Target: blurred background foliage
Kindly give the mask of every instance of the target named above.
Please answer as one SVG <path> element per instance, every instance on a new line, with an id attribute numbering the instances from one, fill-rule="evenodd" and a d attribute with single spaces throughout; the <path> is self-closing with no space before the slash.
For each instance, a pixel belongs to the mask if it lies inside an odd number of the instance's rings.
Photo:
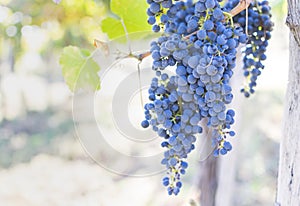
<path id="1" fill-rule="evenodd" d="M 122 202 L 137 200 L 130 205 L 182 205 L 185 197 L 170 199 L 165 194 L 164 188 L 160 185 L 160 177 L 150 181 L 121 178 L 111 175 L 104 171 L 99 172 L 96 165 L 91 165 L 89 159 L 74 137 L 72 115 L 71 94 L 63 80 L 58 62 L 59 56 L 65 46 L 72 45 L 93 50 L 93 39 L 108 40 L 107 34 L 101 31 L 101 21 L 111 15 L 108 0 L 63 0 L 58 5 L 49 0 L 1 0 L 0 7 L 0 182 L 7 180 L 0 188 L 0 199 L 5 200 L 12 205 L 34 205 L 38 205 L 39 201 L 44 203 L 49 197 L 50 190 L 38 190 L 39 183 L 55 187 L 44 179 L 36 185 L 29 187 L 24 186 L 24 190 L 8 190 L 8 185 L 15 186 L 13 181 L 18 180 L 13 175 L 23 176 L 28 170 L 38 176 L 43 172 L 40 167 L 48 168 L 50 177 L 57 175 L 56 171 L 65 167 L 69 176 L 78 169 L 86 172 L 82 174 L 74 173 L 74 179 L 82 179 L 81 190 L 59 197 L 57 205 L 81 205 L 89 205 L 85 201 L 91 201 L 91 205 L 117 205 Z M 239 206 L 246 205 L 271 205 L 275 197 L 279 141 L 281 134 L 281 123 L 285 88 L 287 81 L 288 47 L 288 31 L 284 24 L 284 19 L 286 15 L 286 1 L 280 0 L 275 0 L 270 2 L 273 8 L 275 24 L 275 30 L 271 41 L 265 71 L 258 83 L 259 87 L 256 95 L 248 101 L 244 101 L 242 107 L 242 125 L 240 131 L 239 155 L 237 173 L 237 182 L 235 204 Z M 128 185 L 133 186 L 138 191 L 140 186 L 148 186 L 145 190 L 149 194 L 133 197 L 128 194 Z M 42 199 L 27 197 L 25 202 L 21 193 L 30 187 Z M 193 176 L 197 172 L 191 168 L 186 185 L 184 194 L 188 194 L 188 189 L 193 183 Z M 57 180 L 71 186 L 73 178 Z M 120 198 L 111 199 L 118 189 Z M 101 182 L 102 185 L 91 186 L 95 182 Z M 74 195 L 73 199 L 67 199 L 70 194 Z M 107 192 L 103 193 L 102 187 L 106 187 Z M 110 198 L 107 203 L 103 203 L 105 198 Z M 91 176 L 87 180 L 81 176 Z M 62 186 L 61 193 L 65 194 Z M 60 188 L 55 188 L 58 193 Z M 67 204 L 73 201 L 74 204 Z"/>
<path id="2" fill-rule="evenodd" d="M 53 126 L 49 125 L 52 116 L 58 115 L 57 109 L 61 107 L 69 98 L 70 94 L 63 81 L 60 68 L 58 64 L 58 58 L 64 47 L 70 45 L 77 45 L 84 48 L 93 49 L 93 38 L 105 39 L 107 37 L 101 31 L 100 26 L 101 20 L 104 18 L 109 7 L 109 1 L 91 1 L 80 0 L 76 1 L 70 0 L 63 1 L 58 5 L 48 0 L 22 1 L 12 1 L 6 0 L 1 2 L 0 7 L 0 54 L 1 62 L 0 66 L 1 96 L 1 109 L 0 113 L 2 134 L 0 144 L 1 151 L 0 158 L 1 165 L 6 167 L 14 163 L 30 160 L 31 157 L 40 152 L 51 151 L 47 148 L 52 139 L 70 131 L 72 124 L 68 108 L 64 108 L 61 114 L 66 113 L 60 120 L 60 124 Z M 15 135 L 21 145 L 14 147 L 11 142 Z"/>

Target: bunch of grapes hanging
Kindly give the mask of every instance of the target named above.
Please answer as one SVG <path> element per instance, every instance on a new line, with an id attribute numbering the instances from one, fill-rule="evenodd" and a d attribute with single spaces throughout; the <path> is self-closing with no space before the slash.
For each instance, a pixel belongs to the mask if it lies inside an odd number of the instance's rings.
<path id="1" fill-rule="evenodd" d="M 222 0 L 201 0 L 195 1 L 189 0 L 185 1 L 167 0 L 147 0 L 149 7 L 147 11 L 149 24 L 152 25 L 153 32 L 160 32 L 161 36 L 151 43 L 150 53 L 153 59 L 152 65 L 153 77 L 149 90 L 149 102 L 145 104 L 145 119 L 141 124 L 143 128 L 151 127 L 162 139 L 161 146 L 166 149 L 161 163 L 167 167 L 167 175 L 163 180 L 163 184 L 167 187 L 168 193 L 177 195 L 182 187 L 181 176 L 185 174 L 188 166 L 187 159 L 189 153 L 195 149 L 195 142 L 198 134 L 202 133 L 201 123 L 203 119 L 207 120 L 205 125 L 212 130 L 211 142 L 214 148 L 213 155 L 217 156 L 226 154 L 233 149 L 229 139 L 236 134 L 231 128 L 234 121 L 235 112 L 227 106 L 232 102 L 233 96 L 230 84 L 236 64 L 237 48 L 243 48 L 243 68 L 246 84 L 240 91 L 248 98 L 254 91 L 257 79 L 264 67 L 263 62 L 266 58 L 266 50 L 273 26 L 271 19 L 270 8 L 268 1 L 246 0 L 229 0 L 221 7 Z M 170 76 L 164 71 L 168 67 L 172 68 L 177 75 Z"/>

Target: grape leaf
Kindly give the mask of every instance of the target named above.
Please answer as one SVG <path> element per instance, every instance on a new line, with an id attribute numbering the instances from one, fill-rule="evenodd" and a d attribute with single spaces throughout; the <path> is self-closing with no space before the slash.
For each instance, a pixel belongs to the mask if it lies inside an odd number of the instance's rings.
<path id="1" fill-rule="evenodd" d="M 125 31 L 121 21 L 123 21 L 128 33 L 132 33 L 142 31 L 147 31 L 151 30 L 151 26 L 147 22 L 147 16 L 146 11 L 148 6 L 145 0 L 111 0 L 110 8 L 113 13 L 120 18 L 116 18 L 108 17 L 101 22 L 101 27 L 103 32 L 107 33 L 108 37 L 111 39 L 121 36 L 125 35 Z"/>
<path id="2" fill-rule="evenodd" d="M 125 34 L 123 26 L 120 20 L 115 18 L 109 17 L 108 17 L 104 19 L 101 24 L 102 26 L 102 31 L 106 33 L 108 33 L 107 34 L 111 40 L 112 39 L 116 37 L 123 36 Z"/>
<path id="3" fill-rule="evenodd" d="M 81 49 L 77 47 L 73 46 L 68 46 L 63 49 L 63 52 L 60 58 L 60 64 L 62 67 L 62 73 L 65 80 L 71 91 L 75 91 L 81 88 L 89 90 L 100 90 L 100 79 L 97 73 L 100 69 L 97 63 L 93 60 L 92 55 L 89 51 Z"/>

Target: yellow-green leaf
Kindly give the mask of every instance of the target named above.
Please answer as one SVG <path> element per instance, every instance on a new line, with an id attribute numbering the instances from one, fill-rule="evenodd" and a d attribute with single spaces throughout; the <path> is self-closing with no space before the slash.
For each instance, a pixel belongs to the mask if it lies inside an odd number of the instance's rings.
<path id="1" fill-rule="evenodd" d="M 125 35 L 124 29 L 122 24 L 121 21 L 121 20 L 115 18 L 107 17 L 101 22 L 102 30 L 103 32 L 107 33 L 110 39 L 112 39 L 121 36 Z"/>
<path id="2" fill-rule="evenodd" d="M 147 16 L 146 11 L 148 6 L 145 0 L 111 0 L 110 8 L 113 13 L 119 17 L 119 19 L 117 18 L 108 17 L 102 21 L 101 26 L 102 30 L 108 35 L 110 39 L 125 35 L 125 31 L 121 21 L 123 21 L 125 26 L 128 33 L 131 33 L 143 31 L 147 31 L 151 30 L 151 26 L 147 22 Z"/>
<path id="3" fill-rule="evenodd" d="M 60 58 L 60 62 L 62 69 L 63 76 L 65 80 L 71 91 L 75 91 L 81 88 L 82 89 L 92 90 L 94 91 L 100 89 L 100 79 L 97 73 L 99 72 L 100 68 L 98 64 L 92 59 L 92 55 L 89 51 L 80 49 L 74 46 L 69 46 L 64 48 L 63 52 Z"/>

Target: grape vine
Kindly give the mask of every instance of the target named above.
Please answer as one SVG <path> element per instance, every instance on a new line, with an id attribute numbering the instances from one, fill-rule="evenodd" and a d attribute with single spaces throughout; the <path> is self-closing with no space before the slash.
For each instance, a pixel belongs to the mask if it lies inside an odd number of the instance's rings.
<path id="1" fill-rule="evenodd" d="M 166 149 L 161 163 L 167 167 L 167 176 L 163 178 L 163 185 L 167 187 L 168 194 L 178 195 L 182 186 L 181 176 L 185 174 L 188 164 L 186 160 L 190 152 L 195 149 L 196 135 L 202 133 L 201 123 L 203 119 L 207 120 L 206 126 L 212 130 L 212 144 L 214 148 L 213 156 L 226 155 L 233 148 L 228 138 L 236 135 L 231 127 L 234 122 L 235 111 L 227 106 L 232 102 L 233 96 L 230 81 L 233 76 L 233 70 L 236 66 L 236 58 L 239 46 L 244 47 L 244 75 L 246 79 L 246 86 L 241 90 L 247 98 L 253 93 L 257 78 L 264 67 L 262 61 L 266 59 L 265 52 L 273 25 L 271 20 L 270 7 L 267 1 L 260 2 L 256 0 L 250 2 L 243 0 L 229 0 L 222 8 L 221 4 L 223 0 L 200 0 L 196 1 L 188 0 L 184 1 L 172 0 L 146 0 L 149 6 L 147 11 L 148 22 L 152 27 L 153 32 L 161 32 L 161 36 L 156 40 L 152 42 L 150 51 L 153 59 L 152 68 L 155 74 L 148 91 L 150 102 L 145 104 L 145 120 L 140 124 L 145 128 L 150 126 L 163 140 L 161 146 Z M 170 76 L 164 71 L 167 67 L 175 69 L 176 75 Z"/>

